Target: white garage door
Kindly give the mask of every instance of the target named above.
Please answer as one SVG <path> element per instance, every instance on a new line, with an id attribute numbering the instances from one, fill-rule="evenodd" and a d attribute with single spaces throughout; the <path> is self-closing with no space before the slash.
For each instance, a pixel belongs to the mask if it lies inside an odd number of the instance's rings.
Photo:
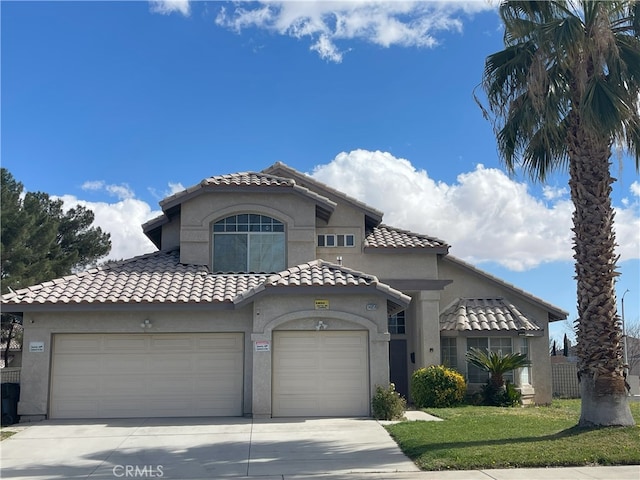
<path id="1" fill-rule="evenodd" d="M 59 334 L 54 336 L 53 362 L 51 384 L 51 418 L 110 418 L 188 416 L 242 416 L 243 362 L 243 333 L 226 333 L 222 334 Z"/>
<path id="2" fill-rule="evenodd" d="M 368 340 L 367 331 L 276 331 L 273 338 L 273 394 L 272 415 L 278 417 L 307 416 L 369 416 L 369 387 Z"/>

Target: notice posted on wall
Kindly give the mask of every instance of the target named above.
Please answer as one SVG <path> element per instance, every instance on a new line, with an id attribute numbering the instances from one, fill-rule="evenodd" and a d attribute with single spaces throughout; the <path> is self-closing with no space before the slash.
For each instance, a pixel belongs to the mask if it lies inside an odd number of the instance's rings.
<path id="1" fill-rule="evenodd" d="M 255 341 L 254 343 L 256 352 L 266 352 L 270 351 L 270 342 L 268 341 Z"/>

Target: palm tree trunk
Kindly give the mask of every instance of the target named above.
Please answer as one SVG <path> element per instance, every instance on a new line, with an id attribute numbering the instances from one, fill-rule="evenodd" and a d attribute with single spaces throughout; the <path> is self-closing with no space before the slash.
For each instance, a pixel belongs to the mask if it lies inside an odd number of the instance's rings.
<path id="1" fill-rule="evenodd" d="M 634 425 L 624 384 L 620 321 L 616 309 L 614 282 L 616 276 L 615 237 L 613 226 L 614 213 L 610 198 L 613 179 L 610 174 L 611 147 L 607 137 L 582 127 L 579 116 L 573 113 L 572 127 L 569 132 L 570 182 L 571 196 L 575 209 L 573 217 L 574 245 L 578 303 L 578 317 L 576 321 L 578 369 L 582 402 L 579 426 L 610 425 Z"/>

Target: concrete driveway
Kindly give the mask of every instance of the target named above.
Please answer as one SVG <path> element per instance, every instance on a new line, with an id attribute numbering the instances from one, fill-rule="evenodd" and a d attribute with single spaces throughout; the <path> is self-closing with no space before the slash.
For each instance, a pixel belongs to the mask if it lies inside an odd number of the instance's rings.
<path id="1" fill-rule="evenodd" d="M 419 472 L 418 468 L 403 454 L 381 425 L 373 419 L 275 419 L 257 420 L 242 418 L 193 418 L 163 419 L 148 418 L 93 421 L 45 421 L 29 426 L 0 444 L 1 478 L 42 479 L 82 478 L 97 479 L 131 478 L 210 479 L 229 477 L 280 478 L 284 476 L 335 475 L 363 473 Z"/>

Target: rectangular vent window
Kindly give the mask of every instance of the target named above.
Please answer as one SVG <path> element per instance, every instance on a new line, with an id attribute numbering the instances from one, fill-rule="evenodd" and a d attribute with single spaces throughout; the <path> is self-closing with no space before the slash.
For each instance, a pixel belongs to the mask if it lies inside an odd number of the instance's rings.
<path id="1" fill-rule="evenodd" d="M 323 234 L 317 236 L 317 247 L 355 247 L 355 234 Z"/>

